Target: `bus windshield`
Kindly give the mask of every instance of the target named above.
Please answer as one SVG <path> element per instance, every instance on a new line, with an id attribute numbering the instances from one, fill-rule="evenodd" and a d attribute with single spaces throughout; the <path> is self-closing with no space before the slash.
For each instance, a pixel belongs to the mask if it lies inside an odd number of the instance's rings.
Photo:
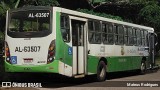
<path id="1" fill-rule="evenodd" d="M 35 37 L 41 37 L 49 35 L 51 33 L 50 24 L 51 20 L 50 11 L 48 10 L 29 10 L 27 11 L 23 11 L 11 12 L 9 15 L 9 19 L 8 23 L 9 21 L 8 28 L 8 35 L 12 37 L 22 38 Z"/>

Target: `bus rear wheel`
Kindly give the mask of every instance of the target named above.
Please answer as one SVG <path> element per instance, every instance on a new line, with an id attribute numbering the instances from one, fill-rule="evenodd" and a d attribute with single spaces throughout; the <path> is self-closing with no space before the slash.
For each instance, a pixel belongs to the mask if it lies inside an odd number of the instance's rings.
<path id="1" fill-rule="evenodd" d="M 100 61 L 97 68 L 97 81 L 104 81 L 106 78 L 106 63 L 105 65 L 104 61 Z"/>
<path id="2" fill-rule="evenodd" d="M 140 74 L 145 74 L 146 72 L 146 65 L 145 61 L 142 61 L 140 69 Z"/>

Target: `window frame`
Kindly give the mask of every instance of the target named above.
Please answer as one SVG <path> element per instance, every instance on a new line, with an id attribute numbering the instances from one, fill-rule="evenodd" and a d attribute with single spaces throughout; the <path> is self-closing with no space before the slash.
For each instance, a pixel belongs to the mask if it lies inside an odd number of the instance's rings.
<path id="1" fill-rule="evenodd" d="M 141 29 L 139 28 L 136 30 L 137 34 L 137 46 L 142 46 L 142 42 L 141 35 Z M 138 31 L 138 32 L 137 33 L 137 31 Z"/>
<path id="2" fill-rule="evenodd" d="M 148 46 L 148 32 L 145 28 L 144 32 L 145 42 L 145 46 Z"/>
<path id="3" fill-rule="evenodd" d="M 133 31 L 133 27 L 129 26 L 128 27 L 128 42 L 129 40 L 128 44 L 129 46 L 133 46 L 134 44 L 134 40 Z M 130 31 L 129 30 L 131 30 L 131 34 Z"/>
<path id="4" fill-rule="evenodd" d="M 88 20 L 88 40 L 90 44 L 101 44 L 102 42 L 102 26 L 101 21 L 97 20 Z M 100 34 L 100 38 L 99 36 L 100 39 L 97 39 L 101 41 L 97 42 L 96 39 L 97 38 L 96 35 L 98 34 Z M 98 22 L 99 24 L 99 30 L 96 30 L 97 26 L 94 24 Z M 92 23 L 92 29 L 94 30 L 91 30 L 89 24 L 91 21 Z M 92 39 L 94 40 L 90 40 L 90 36 L 91 32 L 93 36 Z"/>
<path id="5" fill-rule="evenodd" d="M 70 22 L 69 15 L 61 13 L 63 14 L 60 15 L 60 30 L 63 41 L 69 43 L 71 40 L 70 27 Z M 68 39 L 65 41 L 63 37 L 62 30 L 62 29 L 67 30 L 69 31 L 67 31 L 68 33 Z M 62 21 L 62 17 L 63 17 L 68 20 L 63 22 L 64 26 L 64 27 L 61 26 L 62 24 L 61 19 Z M 66 24 L 66 22 L 68 22 L 67 26 Z M 65 26 L 65 25 L 66 25 L 66 26 Z"/>
<path id="6" fill-rule="evenodd" d="M 145 35 L 144 31 L 146 30 L 142 29 L 141 32 L 142 36 L 141 34 L 142 44 L 142 46 L 145 46 Z"/>
<path id="7" fill-rule="evenodd" d="M 128 30 L 128 26 L 124 26 L 124 44 L 128 46 L 129 44 L 129 39 Z M 125 37 L 127 39 L 127 43 L 125 39 Z M 125 31 L 125 29 L 126 29 L 126 30 Z"/>
<path id="8" fill-rule="evenodd" d="M 103 44 L 107 44 L 112 45 L 114 44 L 114 35 L 113 24 L 109 22 L 102 22 L 102 40 Z M 112 41 L 111 43 L 109 40 L 109 36 L 111 35 L 113 40 Z M 106 31 L 108 32 L 104 32 L 103 27 L 103 25 L 105 25 L 105 29 L 108 29 Z M 107 42 L 105 42 L 106 34 L 107 36 Z M 110 33 L 109 30 L 112 30 Z"/>
<path id="9" fill-rule="evenodd" d="M 137 46 L 137 31 L 136 33 L 137 28 L 133 28 L 132 31 L 133 33 L 134 31 L 133 36 L 133 45 L 136 46 Z"/>
<path id="10" fill-rule="evenodd" d="M 124 45 L 124 26 L 120 24 L 114 24 L 114 40 L 116 45 Z M 120 37 L 122 37 L 122 42 L 120 42 Z M 122 30 L 122 33 L 120 33 L 121 31 L 119 30 Z M 121 28 L 122 29 L 119 28 L 120 26 Z M 117 39 L 116 40 L 116 38 L 117 38 Z"/>

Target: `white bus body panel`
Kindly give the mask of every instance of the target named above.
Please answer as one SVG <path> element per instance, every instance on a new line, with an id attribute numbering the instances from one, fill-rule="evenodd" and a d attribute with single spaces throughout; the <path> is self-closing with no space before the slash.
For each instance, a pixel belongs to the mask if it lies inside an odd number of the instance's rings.
<path id="1" fill-rule="evenodd" d="M 53 39 L 53 35 L 50 35 L 46 37 L 36 38 L 28 38 L 28 41 L 27 38 L 12 38 L 8 36 L 7 35 L 6 40 L 8 44 L 10 51 L 10 53 L 11 57 L 16 57 L 17 57 L 17 63 L 14 64 L 19 65 L 38 65 L 47 64 L 48 53 L 48 49 L 50 44 Z M 34 51 L 30 50 L 30 52 L 26 52 L 24 51 L 24 47 L 29 47 L 31 49 L 32 47 L 36 47 L 37 50 Z M 28 61 L 30 62 L 25 61 L 25 59 L 33 59 L 33 61 Z M 12 62 L 12 58 L 11 58 L 11 60 Z M 38 50 L 39 49 L 41 50 Z"/>

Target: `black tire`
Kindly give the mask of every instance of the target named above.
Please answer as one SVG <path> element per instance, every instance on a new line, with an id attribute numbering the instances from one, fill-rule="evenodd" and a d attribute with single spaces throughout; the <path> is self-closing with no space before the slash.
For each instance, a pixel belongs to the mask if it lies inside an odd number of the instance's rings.
<path id="1" fill-rule="evenodd" d="M 140 70 L 140 74 L 142 74 L 142 75 L 146 73 L 146 65 L 145 61 L 142 61 L 141 64 Z"/>
<path id="2" fill-rule="evenodd" d="M 101 82 L 99 81 L 105 81 L 106 77 L 106 63 L 105 65 L 104 61 L 100 61 L 97 68 L 97 81 Z"/>

